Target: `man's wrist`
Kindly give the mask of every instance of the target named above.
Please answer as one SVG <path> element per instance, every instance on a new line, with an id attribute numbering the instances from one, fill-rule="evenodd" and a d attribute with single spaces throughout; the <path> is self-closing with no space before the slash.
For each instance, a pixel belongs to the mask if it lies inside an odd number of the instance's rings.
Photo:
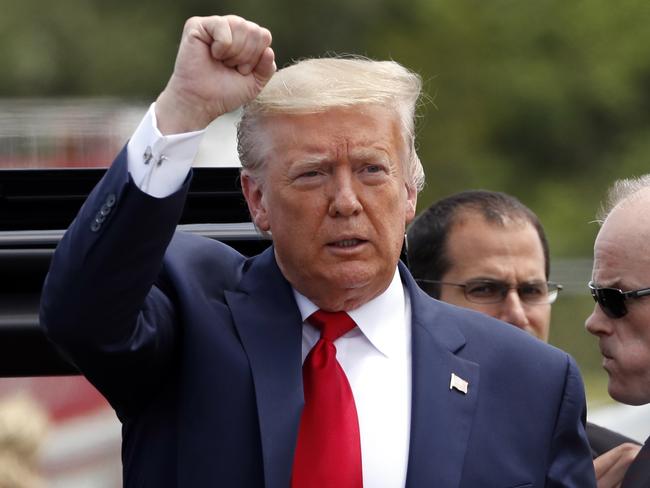
<path id="1" fill-rule="evenodd" d="M 204 130 L 216 117 L 205 108 L 205 104 L 198 101 L 191 101 L 175 94 L 173 88 L 168 85 L 159 96 L 155 104 L 155 112 L 158 130 L 164 135 L 179 134 Z"/>
<path id="2" fill-rule="evenodd" d="M 162 135 L 157 127 L 156 112 L 156 102 L 150 108 L 131 138 L 127 146 L 128 169 L 136 185 L 144 192 L 155 197 L 163 198 L 177 191 L 182 185 L 191 167 L 203 135 L 203 131 L 186 132 L 179 134 Z"/>

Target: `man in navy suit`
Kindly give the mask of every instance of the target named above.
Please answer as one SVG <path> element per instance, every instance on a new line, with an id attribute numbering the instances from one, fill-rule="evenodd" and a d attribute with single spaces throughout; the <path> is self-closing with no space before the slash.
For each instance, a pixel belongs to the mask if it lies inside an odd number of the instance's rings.
<path id="1" fill-rule="evenodd" d="M 124 150 L 89 197 L 57 249 L 42 293 L 41 318 L 47 335 L 110 401 L 122 423 L 125 486 L 186 487 L 209 486 L 247 487 L 360 486 L 361 482 L 334 484 L 326 474 L 302 483 L 305 475 L 338 471 L 339 465 L 320 466 L 317 445 L 309 470 L 297 461 L 303 453 L 303 411 L 315 406 L 304 398 L 317 384 L 303 391 L 303 368 L 313 368 L 310 350 L 329 340 L 338 373 L 347 379 L 354 405 L 356 437 L 326 439 L 322 464 L 330 459 L 329 443 L 358 444 L 363 487 L 588 487 L 596 485 L 584 428 L 584 391 L 577 367 L 568 355 L 494 319 L 435 301 L 421 291 L 399 259 L 406 225 L 415 215 L 416 197 L 424 176 L 414 145 L 414 113 L 421 86 L 419 77 L 394 62 L 378 62 L 360 58 L 329 58 L 301 61 L 276 73 L 270 31 L 235 16 L 188 19 L 172 77 Z M 213 118 L 244 105 L 238 132 L 242 187 L 254 224 L 273 238 L 272 248 L 248 260 L 223 244 L 175 232 L 191 175 L 190 168 L 202 131 Z M 339 339 L 324 339 L 311 319 L 314 313 L 346 312 L 356 325 Z M 330 356 L 320 367 L 331 367 Z"/>
<path id="2" fill-rule="evenodd" d="M 607 200 L 597 220 L 602 224 L 594 245 L 594 259 L 592 277 L 589 288 L 596 303 L 593 312 L 586 321 L 586 330 L 598 337 L 604 368 L 609 375 L 608 392 L 612 398 L 626 404 L 639 405 L 650 403 L 650 328 L 647 321 L 650 316 L 650 254 L 648 249 L 650 240 L 650 174 L 637 178 L 618 180 L 610 189 Z M 620 486 L 624 488 L 645 488 L 650 486 L 650 445 L 649 438 L 629 468 Z"/>

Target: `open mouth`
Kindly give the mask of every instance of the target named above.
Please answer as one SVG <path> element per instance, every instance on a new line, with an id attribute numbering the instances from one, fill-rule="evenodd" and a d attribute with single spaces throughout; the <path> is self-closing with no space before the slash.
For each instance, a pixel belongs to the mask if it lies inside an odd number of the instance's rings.
<path id="1" fill-rule="evenodd" d="M 345 239 L 338 241 L 333 242 L 328 245 L 333 246 L 339 248 L 351 248 L 359 245 L 365 242 L 367 242 L 363 240 L 354 238 L 352 239 Z"/>
<path id="2" fill-rule="evenodd" d="M 346 238 L 329 242 L 327 245 L 328 248 L 334 251 L 338 251 L 342 252 L 349 251 L 356 251 L 363 247 L 368 241 L 364 239 L 352 237 L 350 238 Z"/>

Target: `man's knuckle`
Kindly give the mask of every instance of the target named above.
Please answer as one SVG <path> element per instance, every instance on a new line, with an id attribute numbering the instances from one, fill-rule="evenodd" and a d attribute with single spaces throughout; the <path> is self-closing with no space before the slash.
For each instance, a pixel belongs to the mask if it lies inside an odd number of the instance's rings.
<path id="1" fill-rule="evenodd" d="M 258 33 L 260 30 L 261 32 L 261 27 L 256 23 L 251 21 L 248 21 L 248 28 L 256 33 Z"/>
<path id="2" fill-rule="evenodd" d="M 198 24 L 200 23 L 200 17 L 196 16 L 191 16 L 193 17 L 188 18 L 185 23 L 184 26 L 185 29 L 189 29 L 193 28 Z"/>
<path id="3" fill-rule="evenodd" d="M 224 18 L 232 28 L 238 27 L 246 23 L 247 21 L 241 17 L 240 17 L 236 15 L 229 15 L 225 17 Z"/>

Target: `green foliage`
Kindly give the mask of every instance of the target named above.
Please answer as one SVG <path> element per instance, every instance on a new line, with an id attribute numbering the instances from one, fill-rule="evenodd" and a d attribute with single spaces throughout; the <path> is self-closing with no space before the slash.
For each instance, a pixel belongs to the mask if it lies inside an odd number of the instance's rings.
<path id="1" fill-rule="evenodd" d="M 0 62 L 4 68 L 0 83 L 0 92 L 3 96 L 112 95 L 127 97 L 140 96 L 153 97 L 164 87 L 164 83 L 173 65 L 173 58 L 183 24 L 171 15 L 158 15 L 156 10 L 165 11 L 167 1 L 134 3 L 121 0 L 109 2 L 76 0 L 57 2 L 39 2 L 32 0 L 0 0 L 0 4 L 3 14 L 0 18 Z"/>

